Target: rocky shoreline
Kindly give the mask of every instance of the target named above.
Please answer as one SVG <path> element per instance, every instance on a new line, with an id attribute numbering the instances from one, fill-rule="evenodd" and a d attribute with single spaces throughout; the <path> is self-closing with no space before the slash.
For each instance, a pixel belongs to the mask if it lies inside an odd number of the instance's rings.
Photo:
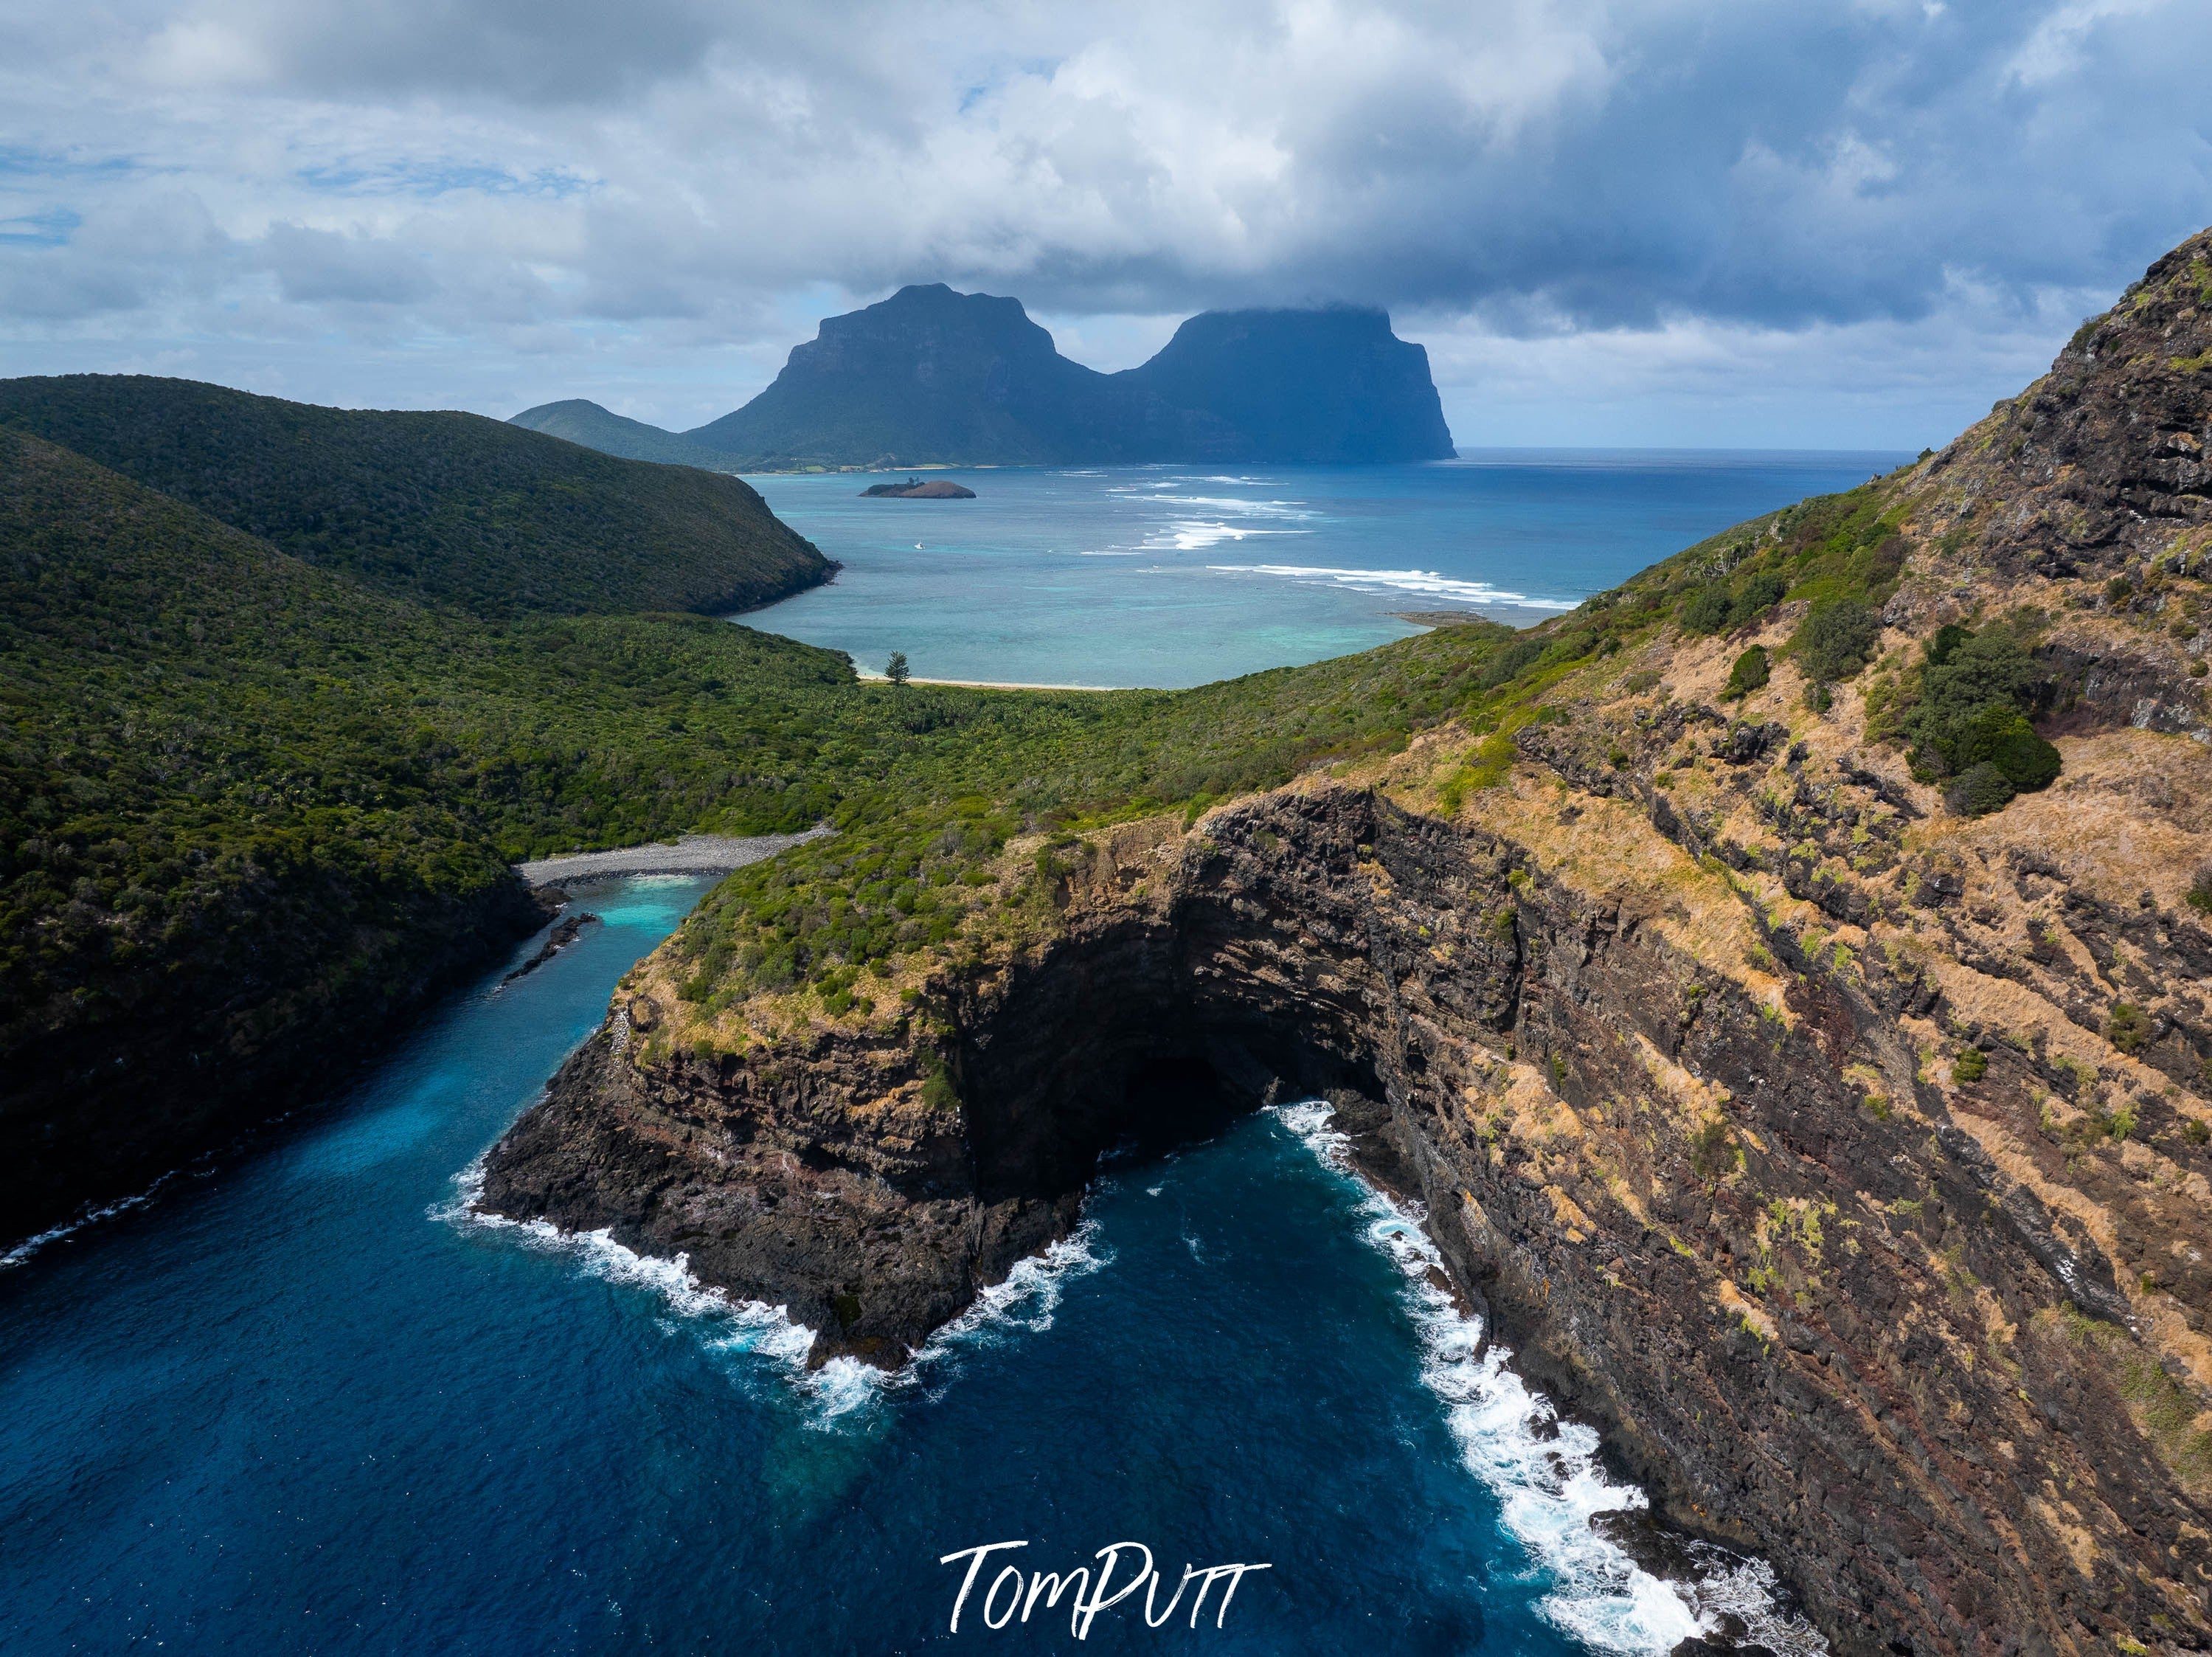
<path id="1" fill-rule="evenodd" d="M 657 842 L 611 850 L 564 854 L 515 865 L 517 874 L 533 886 L 647 874 L 708 875 L 726 874 L 832 832 L 825 824 L 798 834 L 745 837 L 689 834 L 671 842 Z"/>
<path id="2" fill-rule="evenodd" d="M 2044 381 L 1791 546 L 1785 513 L 1705 545 L 1674 623 L 1595 644 L 1513 725 L 1444 726 L 1224 806 L 1010 843 L 975 914 L 1006 917 L 893 980 L 902 997 L 882 1010 L 770 992 L 708 1010 L 679 940 L 633 973 L 604 1026 L 487 1159 L 485 1205 L 614 1237 L 816 1327 L 818 1349 L 893 1365 L 1021 1258 L 1068 1230 L 1100 1152 L 1124 1134 L 1304 1096 L 1332 1100 L 1369 1178 L 1417 1200 L 1455 1291 L 1487 1313 L 1528 1381 L 1592 1422 L 1671 1531 L 1770 1559 L 1826 1637 L 1847 1655 L 2199 1652 L 2212 1646 L 2212 730 L 2203 689 L 2212 640 L 2212 399 L 2195 365 L 2212 354 L 2212 235 L 2170 254 L 2110 315 L 2084 326 Z M 1980 629 L 2011 655 L 2001 714 L 2049 764 L 2026 791 L 1964 804 L 1898 734 L 1893 710 Z M 1783 582 L 1739 611 L 1738 564 L 1824 551 L 1870 572 L 1858 664 L 1811 678 L 1808 603 Z"/>
<path id="3" fill-rule="evenodd" d="M 1770 942 L 1802 962 L 1787 993 L 1794 1021 L 1705 966 L 1637 899 L 1579 890 L 1510 840 L 1412 816 L 1364 789 L 1286 790 L 1212 815 L 1188 837 L 1152 824 L 1109 834 L 1071 879 L 1064 934 L 1042 955 L 962 985 L 896 1033 L 819 1030 L 803 1049 L 639 1065 L 629 1034 L 663 1016 L 650 994 L 630 998 L 488 1159 L 484 1206 L 687 1258 L 702 1281 L 777 1304 L 823 1332 L 817 1349 L 893 1363 L 1021 1258 L 1071 1228 L 1096 1154 L 1160 1093 L 1199 1076 L 1242 1105 L 1325 1093 L 1347 1118 L 1363 1172 L 1420 1200 L 1457 1290 L 1488 1308 L 1533 1384 L 1595 1421 L 1668 1525 L 1773 1560 L 1843 1651 L 1978 1649 L 1973 1628 L 2066 1629 L 2085 1605 L 2186 1630 L 2201 1613 L 2185 1561 L 2203 1509 L 2155 1460 L 2089 1336 L 2066 1321 L 2107 1319 L 2120 1301 L 2112 1263 L 2090 1231 L 2001 1167 L 1920 1068 L 1909 1019 L 1941 993 L 1919 973 L 1842 977 L 1777 933 Z M 1894 1100 L 1878 1113 L 1852 1066 L 1870 1065 Z M 1758 1287 L 1767 1276 L 1798 1286 L 1784 1311 Z M 1643 819 L 1651 855 L 1691 862 Z M 2098 1538 L 2086 1574 L 2075 1535 Z M 2009 1330 L 2002 1359 L 1975 1356 Z M 927 1087 L 941 1066 L 957 1093 Z"/>

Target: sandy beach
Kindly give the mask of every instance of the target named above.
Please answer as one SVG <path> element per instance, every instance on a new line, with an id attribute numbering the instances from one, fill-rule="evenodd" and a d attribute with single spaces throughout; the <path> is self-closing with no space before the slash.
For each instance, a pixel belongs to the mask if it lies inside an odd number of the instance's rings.
<path id="1" fill-rule="evenodd" d="M 659 842 L 617 850 L 562 855 L 515 865 L 519 873 L 533 886 L 588 879 L 653 874 L 724 874 L 767 858 L 793 845 L 826 836 L 834 832 L 825 824 L 796 835 L 749 837 L 688 835 L 673 843 Z"/>

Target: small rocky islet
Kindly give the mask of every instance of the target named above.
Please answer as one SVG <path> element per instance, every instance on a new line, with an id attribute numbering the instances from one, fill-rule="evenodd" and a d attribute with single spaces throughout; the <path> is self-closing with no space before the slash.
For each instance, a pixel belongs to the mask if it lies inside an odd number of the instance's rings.
<path id="1" fill-rule="evenodd" d="M 922 499 L 976 499 L 975 490 L 945 479 L 923 480 L 910 477 L 904 484 L 886 483 L 872 485 L 860 491 L 863 498 Z"/>

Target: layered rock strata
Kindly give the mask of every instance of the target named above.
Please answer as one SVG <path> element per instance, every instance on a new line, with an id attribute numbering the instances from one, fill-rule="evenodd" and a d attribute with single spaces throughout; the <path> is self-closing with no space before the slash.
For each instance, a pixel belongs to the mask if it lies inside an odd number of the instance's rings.
<path id="1" fill-rule="evenodd" d="M 1667 892 L 1698 881 L 1692 856 L 1621 802 L 1592 801 L 1563 837 L 1636 849 L 1609 891 L 1554 876 L 1512 838 L 1408 814 L 1371 790 L 1322 788 L 1271 795 L 1212 816 L 1189 838 L 1145 825 L 1107 836 L 1071 880 L 1065 933 L 1042 953 L 960 989 L 898 1033 L 822 1030 L 805 1051 L 639 1067 L 623 1045 L 641 1004 L 591 1040 L 489 1162 L 486 1204 L 687 1258 L 703 1280 L 790 1307 L 835 1349 L 894 1360 L 1024 1253 L 1068 1226 L 1098 1151 L 1135 1123 L 1162 1072 L 1199 1066 L 1243 1101 L 1327 1093 L 1350 1109 L 1375 1172 L 1419 1196 L 1459 1286 L 1483 1298 L 1534 1380 L 1598 1421 L 1672 1522 L 1771 1556 L 1844 1650 L 2058 1649 L 2103 1625 L 2203 1633 L 2207 1513 L 2130 1414 L 2147 1349 L 2097 1221 L 2109 1213 L 2166 1239 L 2177 1268 L 2200 1273 L 2207 1245 L 2202 1148 L 2175 1161 L 2168 1194 L 2119 1170 L 2044 1167 L 2027 1092 L 2050 1056 L 2008 1048 L 1967 1098 L 1927 1081 L 1911 1018 L 1935 1011 L 1943 990 L 1926 971 L 1863 956 L 1850 971 L 1744 911 L 1700 915 Z M 1750 985 L 1711 970 L 1699 947 L 1740 926 L 1768 940 L 1774 974 Z M 2178 948 L 2212 948 L 2200 928 L 2161 914 Z M 2081 1195 L 2123 1204 L 2082 1215 Z"/>
<path id="2" fill-rule="evenodd" d="M 1101 1149 L 1211 1095 L 1239 1106 L 1326 1093 L 1375 1177 L 1418 1199 L 1458 1288 L 1484 1306 L 1532 1379 L 1596 1423 L 1669 1525 L 1770 1557 L 1843 1653 L 2185 1651 L 2212 1645 L 2212 739 L 2206 716 L 2208 475 L 2193 460 L 2212 435 L 2211 330 L 2212 238 L 2162 262 L 2027 396 L 1877 489 L 1867 552 L 1901 573 L 1856 680 L 1813 687 L 1790 648 L 1808 606 L 1785 601 L 1711 638 L 1659 628 L 1547 684 L 1510 741 L 1449 725 L 1197 819 L 1157 819 L 1007 849 L 997 913 L 1045 901 L 1052 919 L 924 964 L 901 1014 L 749 1007 L 740 1030 L 701 1021 L 665 951 L 489 1161 L 484 1201 L 498 1211 L 614 1234 L 821 1330 L 818 1349 L 893 1363 L 1021 1256 L 1068 1227 Z M 1947 625 L 2004 625 L 2033 643 L 2038 725 L 2063 758 L 2057 783 L 1983 818 L 1954 817 L 1876 718 Z M 1777 518 L 1713 543 L 1705 581 L 1786 530 Z M 1756 644 L 1775 665 L 1724 712 L 1734 661 Z"/>

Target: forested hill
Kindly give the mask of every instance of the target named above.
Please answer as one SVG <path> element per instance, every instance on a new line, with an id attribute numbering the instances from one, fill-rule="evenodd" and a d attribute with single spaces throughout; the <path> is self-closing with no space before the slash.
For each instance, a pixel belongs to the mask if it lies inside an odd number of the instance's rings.
<path id="1" fill-rule="evenodd" d="M 711 822 L 801 827 L 822 810 L 783 733 L 792 701 L 853 679 L 842 657 L 699 617 L 480 618 L 382 594 L 342 572 L 318 568 L 64 449 L 0 427 L 0 1209 L 9 1240 L 65 1216 L 78 1202 L 128 1191 L 270 1108 L 329 1086 L 336 1069 L 447 984 L 540 923 L 508 860 L 571 846 L 629 843 Z M 684 713 L 709 702 L 737 706 L 718 729 L 688 730 Z M 750 681 L 772 685 L 785 705 L 743 694 Z"/>
<path id="2" fill-rule="evenodd" d="M 647 423 L 617 415 L 589 399 L 572 399 L 536 406 L 511 417 L 509 423 L 617 457 L 726 472 L 739 469 L 739 458 L 693 443 L 690 440 Z"/>
<path id="3" fill-rule="evenodd" d="M 1185 693 L 1007 693 L 859 684 L 844 657 L 709 618 L 671 615 L 480 618 L 397 597 L 303 560 L 61 448 L 0 427 L 0 1245 L 134 1189 L 275 1106 L 328 1092 L 346 1061 L 538 923 L 507 862 L 552 850 L 630 844 L 695 828 L 750 833 L 883 817 L 933 825 L 985 794 L 1029 816 L 1218 794 L 1280 778 L 1313 755 L 1349 751 L 1437 715 L 1502 629 L 1462 628 L 1395 649 Z M 926 929 L 937 898 L 923 892 L 911 906 Z"/>
<path id="4" fill-rule="evenodd" d="M 343 411 L 263 397 L 188 381 L 140 376 L 76 375 L 0 381 L 0 423 L 64 446 L 300 557 L 389 594 L 491 615 L 662 610 L 727 612 L 767 603 L 823 581 L 831 567 L 817 549 L 777 520 L 754 490 L 735 478 L 623 460 L 501 422 L 460 412 Z"/>

